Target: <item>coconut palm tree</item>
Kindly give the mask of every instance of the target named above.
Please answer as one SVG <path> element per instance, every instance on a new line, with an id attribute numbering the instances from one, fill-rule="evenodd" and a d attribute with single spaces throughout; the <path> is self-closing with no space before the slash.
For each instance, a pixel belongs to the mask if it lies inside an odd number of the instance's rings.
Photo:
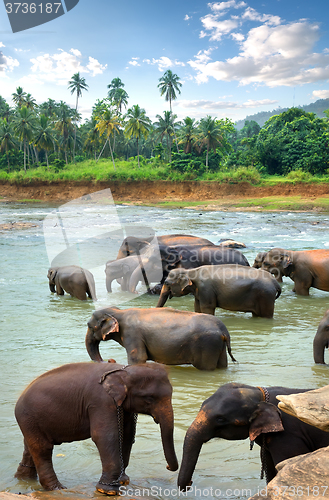
<path id="1" fill-rule="evenodd" d="M 197 135 L 199 144 L 199 151 L 201 152 L 202 148 L 206 145 L 206 168 L 208 168 L 208 162 L 209 150 L 212 149 L 216 153 L 216 147 L 222 143 L 223 137 L 221 128 L 216 122 L 216 118 L 212 118 L 209 114 L 207 117 L 201 119 L 199 124 L 198 129 Z"/>
<path id="2" fill-rule="evenodd" d="M 52 122 L 50 120 L 45 114 L 41 114 L 39 118 L 39 122 L 37 125 L 36 133 L 34 141 L 34 145 L 45 150 L 47 165 L 47 169 L 49 169 L 48 155 L 48 151 L 54 148 L 54 144 L 55 140 L 53 134 Z"/>
<path id="3" fill-rule="evenodd" d="M 25 102 L 24 104 L 27 108 L 32 110 L 36 108 L 37 106 L 36 100 L 34 99 L 30 93 L 28 93 L 25 98 Z"/>
<path id="4" fill-rule="evenodd" d="M 171 162 L 171 157 L 172 137 L 174 134 L 175 127 L 177 127 L 177 123 L 174 122 L 178 115 L 172 115 L 172 111 L 164 111 L 164 118 L 160 115 L 155 115 L 158 121 L 154 123 L 155 131 L 162 142 L 165 136 L 166 138 L 167 147 L 169 158 L 169 162 Z"/>
<path id="5" fill-rule="evenodd" d="M 167 70 L 164 74 L 159 80 L 158 88 L 159 88 L 161 96 L 165 95 L 165 100 L 169 102 L 170 108 L 170 112 L 172 112 L 172 100 L 175 100 L 177 97 L 176 92 L 181 93 L 180 88 L 182 84 L 179 80 L 178 75 L 174 74 L 171 70 Z M 177 152 L 179 151 L 177 140 L 175 132 L 175 127 L 173 127 L 173 131 L 176 144 Z"/>
<path id="6" fill-rule="evenodd" d="M 20 86 L 16 88 L 16 93 L 15 91 L 12 95 L 12 99 L 16 105 L 20 108 L 24 105 L 25 105 L 25 100 L 27 95 L 25 91 L 24 93 L 22 86 L 21 88 Z"/>
<path id="7" fill-rule="evenodd" d="M 177 99 L 176 92 L 181 93 L 180 88 L 183 84 L 179 81 L 179 77 L 170 70 L 167 70 L 164 74 L 159 80 L 158 88 L 159 88 L 161 97 L 165 94 L 165 100 L 169 102 L 170 106 L 170 110 L 172 113 L 172 100 Z"/>
<path id="8" fill-rule="evenodd" d="M 82 91 L 84 90 L 88 91 L 88 85 L 87 85 L 84 77 L 81 77 L 79 72 L 74 74 L 69 82 L 68 89 L 70 89 L 72 94 L 76 93 L 76 97 L 75 120 L 74 138 L 73 151 L 73 159 L 75 163 L 75 153 L 76 139 L 76 135 L 78 116 L 77 112 L 78 106 L 78 100 L 81 95 L 82 97 Z"/>
<path id="9" fill-rule="evenodd" d="M 124 131 L 124 135 L 129 139 L 132 137 L 136 138 L 137 146 L 138 166 L 140 169 L 139 154 L 139 140 L 143 137 L 146 139 L 151 129 L 152 125 L 150 119 L 146 115 L 145 109 L 142 108 L 137 104 L 131 107 L 127 112 L 126 116 L 127 122 Z"/>
<path id="10" fill-rule="evenodd" d="M 115 77 L 117 78 L 112 79 L 111 83 L 107 85 L 107 88 L 109 88 L 108 95 L 108 96 L 113 102 L 115 94 L 116 93 L 118 89 L 122 88 L 125 86 L 124 84 L 119 77 Z"/>
<path id="11" fill-rule="evenodd" d="M 6 118 L 3 118 L 0 123 L 0 151 L 2 152 L 6 152 L 8 167 L 8 172 L 10 172 L 9 151 L 16 148 L 17 146 L 16 140 L 15 140 L 11 124 L 8 123 Z"/>
<path id="12" fill-rule="evenodd" d="M 186 117 L 185 116 L 182 126 L 179 131 L 178 136 L 178 144 L 183 145 L 185 154 L 191 153 L 192 149 L 193 142 L 195 141 L 196 132 L 197 128 L 196 120 L 194 118 Z"/>
<path id="13" fill-rule="evenodd" d="M 108 141 L 109 145 L 114 169 L 116 169 L 115 164 L 112 147 L 110 140 L 110 136 L 116 132 L 121 125 L 118 116 L 109 108 L 104 111 L 100 117 L 96 117 L 97 122 L 98 122 L 96 126 L 101 137 L 105 131 L 107 138 L 101 152 L 97 160 L 98 161 L 104 150 Z"/>
<path id="14" fill-rule="evenodd" d="M 55 124 L 55 128 L 59 133 L 61 138 L 59 142 L 60 142 L 64 150 L 64 153 L 66 164 L 68 164 L 67 153 L 67 148 L 69 143 L 69 139 L 73 131 L 72 118 L 75 114 L 74 110 L 65 103 L 66 102 L 61 101 L 58 107 L 57 114 L 59 115 Z"/>
<path id="15" fill-rule="evenodd" d="M 19 108 L 16 116 L 15 121 L 14 129 L 19 138 L 19 140 L 23 142 L 24 154 L 24 171 L 26 171 L 26 151 L 30 141 L 32 138 L 35 127 L 35 114 L 25 106 L 21 106 L 23 107 Z"/>
<path id="16" fill-rule="evenodd" d="M 112 101 L 113 103 L 117 108 L 117 109 L 121 114 L 122 110 L 122 106 L 127 107 L 128 99 L 129 97 L 126 91 L 122 88 L 117 88 L 113 95 Z"/>

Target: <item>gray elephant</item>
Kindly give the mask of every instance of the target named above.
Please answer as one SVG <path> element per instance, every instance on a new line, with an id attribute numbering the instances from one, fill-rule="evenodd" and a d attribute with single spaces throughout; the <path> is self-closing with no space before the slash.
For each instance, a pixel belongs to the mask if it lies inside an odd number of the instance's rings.
<path id="1" fill-rule="evenodd" d="M 118 253 L 117 260 L 130 255 L 135 255 L 140 252 L 147 245 L 153 243 L 159 245 L 169 246 L 182 245 L 214 245 L 211 241 L 207 239 L 191 235 L 173 234 L 167 235 L 161 235 L 157 236 L 153 235 L 148 237 L 139 237 L 129 236 L 124 239 L 121 245 Z"/>
<path id="2" fill-rule="evenodd" d="M 107 261 L 105 270 L 106 278 L 106 287 L 108 292 L 112 292 L 112 284 L 113 280 L 123 278 L 120 281 L 122 291 L 128 291 L 132 293 L 135 293 L 138 282 L 143 280 L 147 282 L 147 284 L 160 281 L 162 277 L 162 269 L 159 255 L 155 246 L 147 245 L 140 255 L 133 255 L 112 261 Z M 131 275 L 137 270 L 139 270 L 139 279 L 130 283 Z"/>
<path id="3" fill-rule="evenodd" d="M 98 449 L 102 464 L 102 475 L 96 487 L 99 492 L 109 495 L 119 495 L 120 485 L 129 483 L 129 478 L 125 473 L 135 436 L 136 421 L 135 416 L 139 413 L 151 415 L 156 423 L 160 424 L 163 447 L 168 469 L 174 471 L 178 468 L 173 439 L 172 387 L 165 369 L 158 364 L 132 366 L 104 363 L 72 363 L 51 370 L 38 377 L 24 391 L 16 403 L 15 415 L 24 437 L 24 453 L 15 475 L 18 479 L 36 479 L 37 475 L 42 486 L 47 490 L 64 489 L 53 468 L 52 457 L 54 445 L 59 445 L 65 442 L 81 441 L 91 437 Z"/>
<path id="4" fill-rule="evenodd" d="M 64 295 L 64 291 L 80 300 L 86 300 L 88 297 L 94 300 L 97 300 L 96 295 L 94 278 L 91 272 L 78 266 L 72 265 L 68 266 L 56 267 L 49 268 L 47 276 L 49 280 L 49 288 L 52 293 L 57 293 L 57 295 Z"/>
<path id="5" fill-rule="evenodd" d="M 233 361 L 235 361 L 231 353 L 229 332 L 219 318 L 191 312 L 172 309 L 148 309 L 132 308 L 120 310 L 116 307 L 109 307 L 104 309 L 96 310 L 88 323 L 88 328 L 86 336 L 86 348 L 92 360 L 97 361 L 102 361 L 99 351 L 99 341 L 114 340 L 124 347 L 127 352 L 129 364 L 142 363 L 147 360 L 151 360 L 170 365 L 191 364 L 201 370 L 210 370 L 227 367 L 227 349 Z"/>
<path id="6" fill-rule="evenodd" d="M 157 307 L 163 307 L 168 298 L 184 296 L 191 293 L 195 296 L 194 312 L 214 314 L 217 307 L 233 311 L 252 312 L 253 316 L 272 318 L 274 311 L 274 303 L 281 293 L 281 288 L 273 276 L 266 271 L 250 267 L 234 265 L 220 265 L 218 266 L 204 266 L 194 269 L 187 270 L 181 269 L 175 269 L 170 272 L 162 288 Z"/>
<path id="7" fill-rule="evenodd" d="M 204 401 L 198 414 L 187 431 L 184 443 L 182 461 L 178 478 L 178 485 L 183 491 L 190 485 L 194 470 L 203 444 L 208 442 L 213 438 L 220 438 L 228 440 L 243 440 L 249 437 L 252 445 L 255 441 L 261 448 L 261 462 L 268 483 L 277 473 L 275 467 L 279 462 L 292 457 L 310 452 L 329 445 L 329 433 L 318 429 L 292 416 L 278 410 L 276 395 L 294 394 L 307 391 L 307 389 L 293 389 L 282 387 L 256 387 L 238 383 L 228 383 L 220 387 L 214 394 Z M 294 495 L 290 498 L 299 498 Z M 280 494 L 279 498 L 284 498 Z"/>
<path id="8" fill-rule="evenodd" d="M 313 341 L 313 352 L 314 362 L 320 364 L 325 364 L 324 358 L 324 354 L 325 348 L 328 348 L 329 344 L 329 308 L 325 313 L 322 319 L 319 324 L 316 334 Z"/>
<path id="9" fill-rule="evenodd" d="M 312 287 L 329 292 L 329 250 L 320 249 L 296 251 L 287 250 L 280 248 L 275 248 L 267 252 L 262 264 L 262 268 L 270 272 L 276 277 L 280 274 L 291 278 L 294 282 L 294 291 L 299 295 L 308 296 L 310 287 Z"/>

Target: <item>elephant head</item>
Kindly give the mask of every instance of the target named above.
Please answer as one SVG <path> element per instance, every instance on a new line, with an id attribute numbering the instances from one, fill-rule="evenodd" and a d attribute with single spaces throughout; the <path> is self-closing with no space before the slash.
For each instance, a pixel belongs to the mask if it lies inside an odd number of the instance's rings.
<path id="1" fill-rule="evenodd" d="M 271 273 L 278 281 L 282 281 L 282 276 L 290 276 L 294 268 L 290 253 L 283 249 L 275 248 L 266 253 L 266 254 L 263 258 L 262 265 L 261 267 Z"/>
<path id="2" fill-rule="evenodd" d="M 55 283 L 55 279 L 58 269 L 58 267 L 53 267 L 55 268 L 49 268 L 48 270 L 47 277 L 49 281 L 49 287 L 51 292 L 54 293 L 56 292 Z"/>
<path id="3" fill-rule="evenodd" d="M 283 427 L 278 409 L 273 405 L 264 401 L 264 396 L 261 389 L 243 384 L 230 383 L 222 386 L 209 398 L 203 403 L 196 418 L 187 431 L 184 443 L 182 462 L 178 478 L 178 486 L 183 490 L 190 485 L 193 473 L 203 444 L 216 437 L 231 440 L 241 440 L 249 437 L 252 442 L 262 433 L 282 431 Z"/>
<path id="4" fill-rule="evenodd" d="M 157 307 L 163 307 L 166 302 L 168 298 L 176 297 L 180 297 L 194 292 L 195 287 L 190 277 L 189 271 L 182 269 L 173 269 L 169 274 L 163 285 Z"/>
<path id="5" fill-rule="evenodd" d="M 91 319 L 88 323 L 88 328 L 85 340 L 87 351 L 90 357 L 93 361 L 97 361 L 101 362 L 103 360 L 99 352 L 99 345 L 100 341 L 105 341 L 114 338 L 114 334 L 119 334 L 119 325 L 118 320 L 107 311 L 107 309 L 102 309 L 94 312 Z M 120 339 L 115 339 L 121 344 Z M 111 309 L 119 309 L 114 307 Z"/>
<path id="6" fill-rule="evenodd" d="M 168 470 L 175 471 L 179 468 L 174 447 L 173 433 L 174 429 L 174 418 L 171 400 L 172 396 L 172 388 L 165 368 L 155 363 L 153 364 L 146 364 L 132 365 L 119 369 L 115 368 L 105 373 L 102 377 L 101 382 L 103 387 L 114 400 L 118 406 L 129 412 L 139 413 L 151 415 L 156 423 L 160 425 L 163 448 Z"/>
<path id="7" fill-rule="evenodd" d="M 325 364 L 324 358 L 324 354 L 325 348 L 328 348 L 329 344 L 329 309 L 325 313 L 323 318 L 319 324 L 316 334 L 313 341 L 313 352 L 314 362 L 320 364 Z"/>

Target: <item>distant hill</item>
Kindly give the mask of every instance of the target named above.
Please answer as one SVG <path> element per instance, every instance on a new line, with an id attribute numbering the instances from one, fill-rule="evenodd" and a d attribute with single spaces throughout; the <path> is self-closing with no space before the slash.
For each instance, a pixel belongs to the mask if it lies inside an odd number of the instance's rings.
<path id="1" fill-rule="evenodd" d="M 246 120 L 251 121 L 251 120 L 255 121 L 262 127 L 269 118 L 274 115 L 279 114 L 288 110 L 290 108 L 282 108 L 280 107 L 276 109 L 271 111 L 264 111 L 257 113 L 253 115 L 248 115 L 245 119 L 237 121 L 234 126 L 240 131 L 244 125 Z M 295 106 L 307 112 L 315 113 L 318 117 L 323 118 L 326 116 L 323 113 L 324 110 L 329 109 L 329 98 L 325 99 L 320 99 L 308 105 Z"/>

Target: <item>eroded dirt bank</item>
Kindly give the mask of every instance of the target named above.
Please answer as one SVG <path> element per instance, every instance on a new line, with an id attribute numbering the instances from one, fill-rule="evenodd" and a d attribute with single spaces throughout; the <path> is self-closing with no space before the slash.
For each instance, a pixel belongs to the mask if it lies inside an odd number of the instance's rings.
<path id="1" fill-rule="evenodd" d="M 214 201 L 219 202 L 232 199 L 247 198 L 258 198 L 274 196 L 301 196 L 309 199 L 329 196 L 329 184 L 282 184 L 270 187 L 257 187 L 245 182 L 234 184 L 222 184 L 215 182 L 196 182 L 192 181 L 180 182 L 158 181 L 131 181 L 127 182 L 64 182 L 52 183 L 40 182 L 22 185 L 0 184 L 0 195 L 2 201 L 25 200 L 37 200 L 53 202 L 61 202 L 68 201 L 99 190 L 110 188 L 115 202 L 152 203 L 158 203 L 172 201 L 187 201 L 191 202 Z"/>

